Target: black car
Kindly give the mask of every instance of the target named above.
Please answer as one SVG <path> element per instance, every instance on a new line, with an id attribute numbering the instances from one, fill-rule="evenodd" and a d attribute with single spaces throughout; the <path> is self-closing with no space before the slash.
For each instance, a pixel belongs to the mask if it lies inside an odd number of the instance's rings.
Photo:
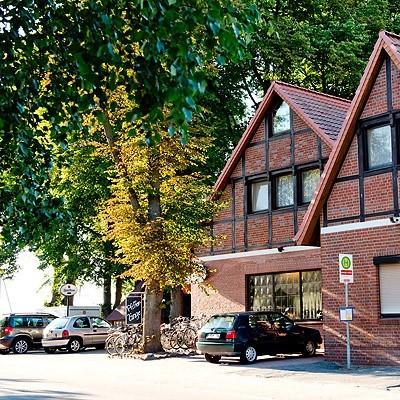
<path id="1" fill-rule="evenodd" d="M 41 343 L 43 330 L 50 322 L 57 318 L 56 316 L 45 313 L 12 313 L 5 315 L 0 315 L 0 354 L 4 354 L 9 352 L 12 349 L 14 353 L 21 354 L 26 353 L 28 350 L 41 347 Z"/>
<path id="2" fill-rule="evenodd" d="M 306 356 L 313 356 L 321 343 L 322 339 L 319 331 L 311 328 L 300 326 L 280 312 L 264 311 L 260 312 L 241 312 L 213 315 L 200 330 L 197 345 L 198 350 L 205 355 L 207 362 L 218 363 L 222 356 L 239 356 L 242 363 L 251 363 L 256 361 L 258 355 L 270 355 L 300 352 Z"/>

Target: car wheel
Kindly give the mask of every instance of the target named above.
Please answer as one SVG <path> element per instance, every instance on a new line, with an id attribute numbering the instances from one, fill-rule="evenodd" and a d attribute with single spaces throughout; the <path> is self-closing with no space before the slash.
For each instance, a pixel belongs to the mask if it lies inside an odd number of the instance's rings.
<path id="1" fill-rule="evenodd" d="M 252 345 L 247 345 L 243 351 L 240 357 L 240 361 L 243 363 L 248 364 L 253 363 L 256 361 L 257 357 L 257 352 L 256 348 Z"/>
<path id="2" fill-rule="evenodd" d="M 0 352 L 0 354 L 4 354 L 4 355 L 9 353 L 10 351 L 10 349 L 1 349 Z"/>
<path id="3" fill-rule="evenodd" d="M 53 354 L 55 353 L 57 349 L 55 348 L 45 347 L 44 349 L 45 353 L 49 354 Z"/>
<path id="4" fill-rule="evenodd" d="M 82 349 L 82 345 L 80 340 L 76 338 L 72 338 L 69 342 L 67 348 L 68 352 L 72 353 L 76 353 L 80 351 Z"/>
<path id="5" fill-rule="evenodd" d="M 23 338 L 16 340 L 13 345 L 13 352 L 17 354 L 24 354 L 28 351 L 29 347 L 29 344 L 27 339 Z"/>
<path id="6" fill-rule="evenodd" d="M 303 355 L 308 357 L 313 356 L 316 354 L 316 345 L 315 341 L 309 339 L 305 342 L 302 353 Z"/>
<path id="7" fill-rule="evenodd" d="M 205 353 L 207 354 L 204 355 L 207 362 L 215 364 L 218 364 L 221 358 L 221 356 L 217 355 L 213 355 Z"/>

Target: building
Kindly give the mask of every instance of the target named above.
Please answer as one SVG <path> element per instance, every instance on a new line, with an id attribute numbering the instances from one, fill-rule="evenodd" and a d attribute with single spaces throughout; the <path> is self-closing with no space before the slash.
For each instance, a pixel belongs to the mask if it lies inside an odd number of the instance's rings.
<path id="1" fill-rule="evenodd" d="M 353 254 L 354 283 L 350 284 L 350 303 L 355 309 L 355 318 L 351 325 L 352 361 L 357 364 L 400 364 L 400 228 L 399 190 L 400 142 L 400 36 L 385 32 L 381 32 L 352 102 L 279 82 L 274 81 L 214 186 L 217 194 L 227 203 L 227 207 L 214 219 L 211 229 L 220 242 L 206 253 L 201 254 L 201 258 L 210 271 L 209 281 L 217 290 L 206 295 L 200 288 L 192 288 L 192 314 L 268 309 L 289 310 L 289 315 L 305 324 L 320 328 L 323 335 L 326 357 L 332 361 L 345 362 L 345 324 L 339 320 L 339 307 L 344 305 L 344 285 L 339 283 L 339 253 Z"/>

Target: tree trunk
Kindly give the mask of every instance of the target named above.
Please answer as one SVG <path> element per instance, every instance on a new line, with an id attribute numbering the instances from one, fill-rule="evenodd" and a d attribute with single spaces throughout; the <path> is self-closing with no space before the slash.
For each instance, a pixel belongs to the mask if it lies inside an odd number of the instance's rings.
<path id="1" fill-rule="evenodd" d="M 118 307 L 120 305 L 122 297 L 122 286 L 123 280 L 119 277 L 116 278 L 115 295 L 115 300 L 113 308 L 114 309 Z"/>
<path id="2" fill-rule="evenodd" d="M 183 294 L 181 288 L 177 288 L 171 291 L 171 299 L 170 316 L 170 320 L 183 315 Z"/>
<path id="3" fill-rule="evenodd" d="M 103 281 L 103 299 L 102 312 L 104 317 L 108 316 L 111 312 L 111 274 L 107 271 L 104 272 Z"/>
<path id="4" fill-rule="evenodd" d="M 162 349 L 160 338 L 161 310 L 160 305 L 163 298 L 163 293 L 160 291 L 151 291 L 147 286 L 145 292 L 143 327 L 143 335 L 145 339 L 144 344 L 144 353 L 152 353 L 161 351 Z"/>

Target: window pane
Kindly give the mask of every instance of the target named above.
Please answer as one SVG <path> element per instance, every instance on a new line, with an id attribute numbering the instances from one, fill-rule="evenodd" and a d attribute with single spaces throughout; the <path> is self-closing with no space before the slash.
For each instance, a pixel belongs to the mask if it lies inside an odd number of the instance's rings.
<path id="1" fill-rule="evenodd" d="M 259 182 L 253 183 L 251 187 L 252 191 L 252 212 L 260 211 L 262 210 L 266 210 L 269 208 L 268 199 L 268 182 L 264 181 L 263 182 Z"/>
<path id="2" fill-rule="evenodd" d="M 390 126 L 384 126 L 382 127 L 375 128 L 367 130 L 367 141 L 368 147 L 367 151 L 368 155 L 368 168 L 377 168 L 390 165 L 392 164 L 392 157 L 391 130 Z"/>
<path id="3" fill-rule="evenodd" d="M 274 310 L 273 295 L 273 275 L 269 274 L 267 275 L 250 276 L 249 281 L 249 306 L 250 310 L 255 311 Z"/>
<path id="4" fill-rule="evenodd" d="M 321 271 L 306 271 L 301 273 L 302 279 L 302 292 L 303 308 L 302 319 L 320 319 L 322 311 L 322 303 L 321 280 Z"/>
<path id="5" fill-rule="evenodd" d="M 379 268 L 380 290 L 381 314 L 389 316 L 392 315 L 400 315 L 400 264 L 394 263 L 396 264 L 382 264 Z"/>
<path id="6" fill-rule="evenodd" d="M 287 313 L 289 317 L 298 319 L 301 318 L 300 295 L 300 291 L 299 272 L 294 272 L 292 273 L 284 273 L 275 275 L 275 288 L 274 292 L 275 306 L 276 311 L 284 312 L 287 308 L 289 309 Z"/>
<path id="7" fill-rule="evenodd" d="M 293 175 L 285 175 L 277 178 L 276 183 L 277 181 L 276 194 L 276 207 L 283 207 L 293 205 Z"/>
<path id="8" fill-rule="evenodd" d="M 279 108 L 277 109 L 275 114 L 273 118 L 273 132 L 274 134 L 290 130 L 290 109 L 287 103 L 283 102 Z"/>
<path id="9" fill-rule="evenodd" d="M 320 177 L 320 173 L 319 169 L 315 169 L 311 170 L 305 171 L 302 174 L 302 190 L 303 196 L 302 201 L 303 203 L 307 203 L 311 201 L 315 190 L 318 184 Z"/>

